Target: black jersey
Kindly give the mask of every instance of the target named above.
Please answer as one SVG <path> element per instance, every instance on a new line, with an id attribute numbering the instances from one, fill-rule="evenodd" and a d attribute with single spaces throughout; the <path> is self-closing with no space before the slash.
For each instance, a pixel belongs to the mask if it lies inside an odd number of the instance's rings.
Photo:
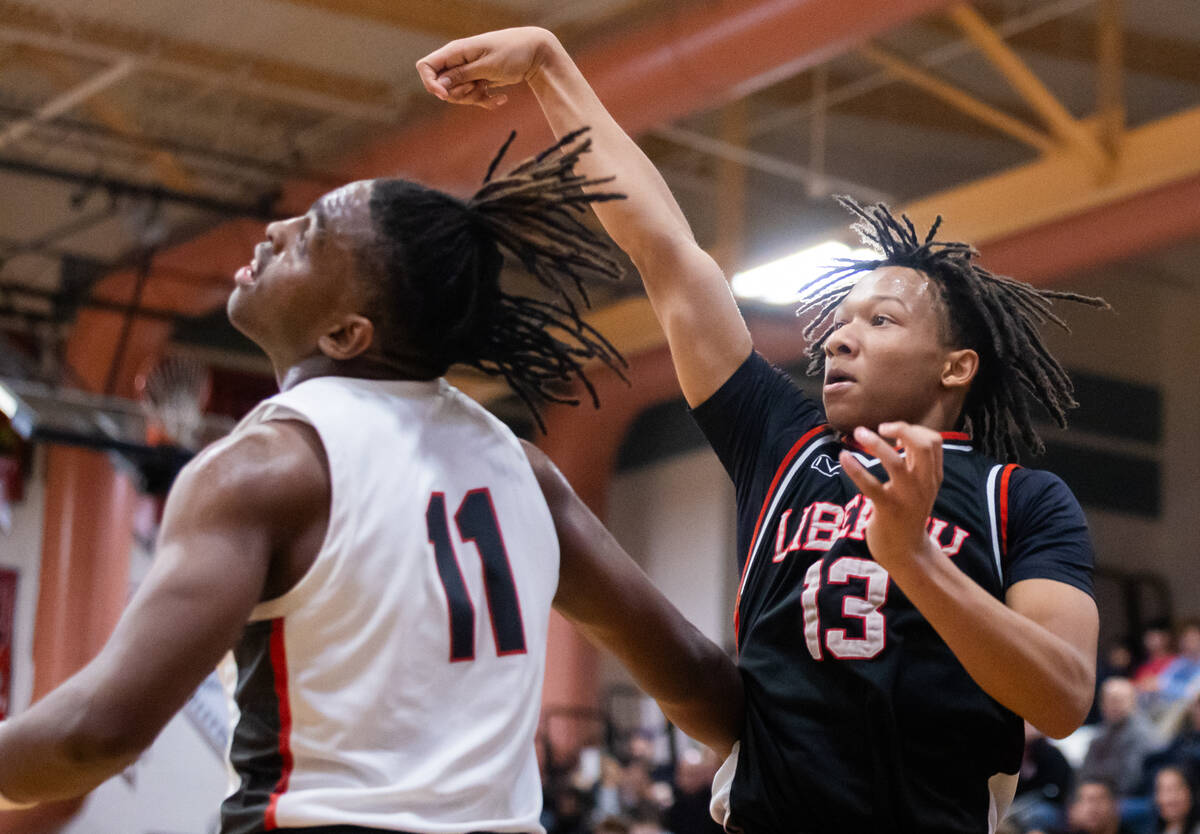
<path id="1" fill-rule="evenodd" d="M 944 642 L 870 555 L 864 536 L 872 507 L 837 463 L 842 441 L 823 421 L 822 409 L 755 352 L 712 397 L 692 412 L 734 482 L 737 496 L 740 583 L 735 623 L 747 704 L 739 758 L 730 798 L 732 821 L 748 832 L 987 832 L 995 808 L 988 781 L 1020 770 L 1023 722 L 975 684 Z M 1000 464 L 973 449 L 966 434 L 944 434 L 944 478 L 929 521 L 929 534 L 956 565 L 998 599 L 1015 582 L 1036 577 L 1059 580 L 1091 593 L 1092 552 L 1083 515 L 1069 489 L 1051 473 Z M 850 447 L 875 477 L 887 479 L 880 462 Z"/>

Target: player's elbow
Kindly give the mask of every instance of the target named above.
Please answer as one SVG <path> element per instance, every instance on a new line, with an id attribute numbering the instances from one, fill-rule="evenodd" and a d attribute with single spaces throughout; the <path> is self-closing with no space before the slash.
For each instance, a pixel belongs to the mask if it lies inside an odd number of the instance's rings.
<path id="1" fill-rule="evenodd" d="M 1094 675 L 1085 669 L 1074 670 L 1067 680 L 1061 680 L 1059 690 L 1043 700 L 1043 709 L 1037 720 L 1030 718 L 1030 722 L 1047 736 L 1056 739 L 1061 739 L 1071 734 L 1081 726 L 1090 711 L 1094 693 Z"/>
<path id="2" fill-rule="evenodd" d="M 115 711 L 93 708 L 83 711 L 78 720 L 65 727 L 59 746 L 64 758 L 78 767 L 90 770 L 97 769 L 119 772 L 137 759 L 153 740 L 153 735 L 148 736 L 140 727 L 140 722 L 122 716 Z"/>

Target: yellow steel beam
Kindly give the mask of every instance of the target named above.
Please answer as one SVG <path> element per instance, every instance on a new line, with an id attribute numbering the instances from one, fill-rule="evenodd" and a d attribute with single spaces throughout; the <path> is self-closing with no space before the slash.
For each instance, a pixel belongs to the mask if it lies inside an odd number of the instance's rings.
<path id="1" fill-rule="evenodd" d="M 1124 133 L 1122 155 L 1114 164 L 1112 176 L 1099 183 L 1088 165 L 1073 154 L 1060 152 L 1031 163 L 916 201 L 904 209 L 918 223 L 931 221 L 936 214 L 943 213 L 946 219 L 944 238 L 980 242 L 1001 238 L 1200 174 L 1200 154 L 1195 152 L 1200 131 L 1200 108 L 1191 109 Z"/>
<path id="2" fill-rule="evenodd" d="M 1008 81 L 1013 88 L 1030 104 L 1060 141 L 1076 150 L 1096 172 L 1105 172 L 1109 166 L 1109 157 L 1093 134 L 1065 108 L 1045 85 L 977 11 L 967 4 L 961 3 L 950 7 L 947 14 L 976 47 Z"/>
<path id="3" fill-rule="evenodd" d="M 894 76 L 934 96 L 967 115 L 1044 153 L 1054 151 L 1058 146 L 1051 137 L 1009 114 L 982 101 L 958 87 L 877 45 L 865 44 L 858 49 L 861 54 Z"/>
<path id="4" fill-rule="evenodd" d="M 420 2 L 397 2 L 393 0 L 285 0 L 290 3 L 345 15 L 367 19 L 404 29 L 416 30 L 449 38 L 461 37 L 489 30 L 518 26 L 528 22 L 510 8 L 499 4 L 474 0 L 424 0 Z"/>
<path id="5" fill-rule="evenodd" d="M 714 256 L 729 275 L 739 267 L 744 253 L 745 235 L 745 215 L 747 191 L 747 167 L 727 159 L 722 159 L 718 162 L 716 182 L 717 204 L 716 208 L 717 224 Z M 719 135 L 721 140 L 737 147 L 747 147 L 747 105 L 745 99 L 738 99 L 721 109 L 719 120 Z"/>
<path id="6" fill-rule="evenodd" d="M 1200 108 L 1195 108 L 1127 132 L 1123 141 L 1123 152 L 1110 179 L 1098 183 L 1090 166 L 1077 155 L 1060 150 L 1038 160 L 974 182 L 919 199 L 903 207 L 920 229 L 941 213 L 947 219 L 938 237 L 982 244 L 1036 228 L 1200 175 L 1200 155 L 1194 152 L 1196 137 L 1200 135 Z M 589 319 L 627 357 L 664 345 L 665 339 L 647 299 L 636 296 L 595 312 Z M 475 386 L 467 379 L 468 390 L 483 402 L 507 395 L 507 388 L 501 382 Z M 822 237 L 846 236 L 845 229 L 837 229 Z M 456 385 L 464 377 L 456 375 L 451 378 Z"/>
<path id="7" fill-rule="evenodd" d="M 1097 50 L 1097 107 L 1100 120 L 1100 142 L 1111 157 L 1116 157 L 1120 151 L 1120 140 L 1124 131 L 1126 118 L 1124 91 L 1124 45 L 1123 0 L 1100 0 L 1096 42 Z"/>

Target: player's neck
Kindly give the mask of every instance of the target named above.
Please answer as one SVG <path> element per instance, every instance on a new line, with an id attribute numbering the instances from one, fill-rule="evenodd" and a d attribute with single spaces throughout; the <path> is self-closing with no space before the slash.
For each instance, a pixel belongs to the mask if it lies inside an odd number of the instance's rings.
<path id="1" fill-rule="evenodd" d="M 401 363 L 372 356 L 362 356 L 349 360 L 334 360 L 322 353 L 303 358 L 283 368 L 276 366 L 275 373 L 280 390 L 284 392 L 309 379 L 326 376 L 336 376 L 367 379 L 392 380 L 426 380 L 435 378 L 439 375 L 427 369 L 408 367 Z"/>

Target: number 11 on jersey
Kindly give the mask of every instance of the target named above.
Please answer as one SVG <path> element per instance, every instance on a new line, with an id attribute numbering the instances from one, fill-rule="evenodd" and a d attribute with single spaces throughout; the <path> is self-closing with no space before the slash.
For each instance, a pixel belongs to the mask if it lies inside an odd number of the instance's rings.
<path id="1" fill-rule="evenodd" d="M 455 524 L 463 543 L 475 542 L 481 561 L 486 599 L 498 656 L 526 653 L 526 645 L 517 589 L 489 490 L 484 488 L 467 492 L 455 515 Z M 450 627 L 450 662 L 475 660 L 475 608 L 465 583 L 450 533 L 444 493 L 436 492 L 431 495 L 426 514 L 429 541 L 433 545 L 438 574 L 448 603 Z"/>

